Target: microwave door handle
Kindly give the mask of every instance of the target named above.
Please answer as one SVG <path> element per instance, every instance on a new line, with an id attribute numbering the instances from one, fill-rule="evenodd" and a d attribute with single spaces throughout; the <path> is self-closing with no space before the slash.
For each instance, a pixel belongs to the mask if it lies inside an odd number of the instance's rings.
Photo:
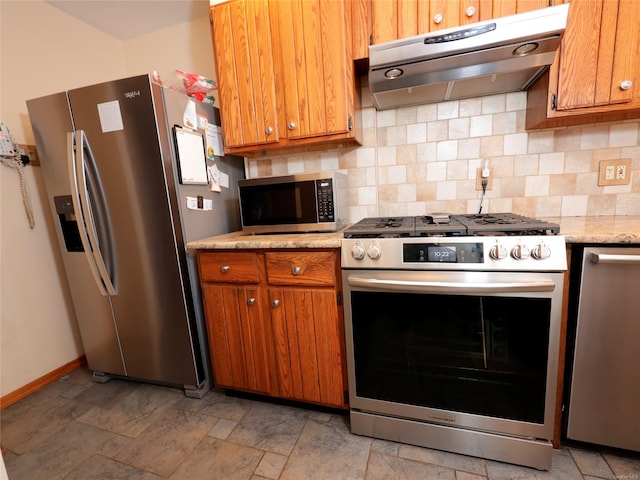
<path id="1" fill-rule="evenodd" d="M 105 296 L 115 294 L 115 289 L 107 274 L 105 264 L 100 253 L 95 227 L 92 222 L 91 213 L 86 185 L 86 181 L 84 153 L 84 132 L 80 130 L 76 132 L 69 132 L 67 139 L 70 184 L 72 188 L 72 201 L 77 217 L 77 223 L 81 241 L 88 261 L 89 267 L 101 294 Z"/>
<path id="2" fill-rule="evenodd" d="M 523 282 L 496 282 L 490 283 L 460 282 L 417 281 L 395 280 L 383 280 L 348 276 L 348 282 L 350 286 L 379 290 L 397 290 L 413 292 L 432 293 L 452 293 L 475 294 L 505 293 L 518 292 L 549 292 L 555 290 L 555 283 L 551 280 L 547 280 Z"/>

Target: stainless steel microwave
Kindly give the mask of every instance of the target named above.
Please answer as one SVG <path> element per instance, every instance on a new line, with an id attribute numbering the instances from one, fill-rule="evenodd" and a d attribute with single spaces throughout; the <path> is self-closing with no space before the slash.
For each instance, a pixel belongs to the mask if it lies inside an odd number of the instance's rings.
<path id="1" fill-rule="evenodd" d="M 321 232 L 337 231 L 345 225 L 347 183 L 345 174 L 333 172 L 247 179 L 238 181 L 240 207 L 243 231 L 254 233 Z"/>

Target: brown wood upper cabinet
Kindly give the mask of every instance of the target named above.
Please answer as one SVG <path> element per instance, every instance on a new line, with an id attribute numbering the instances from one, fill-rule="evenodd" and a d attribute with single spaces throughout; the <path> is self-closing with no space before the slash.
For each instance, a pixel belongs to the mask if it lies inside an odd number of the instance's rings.
<path id="1" fill-rule="evenodd" d="M 372 43 L 377 44 L 434 31 L 528 11 L 549 6 L 549 0 L 473 0 L 372 0 Z"/>
<path id="2" fill-rule="evenodd" d="M 526 129 L 543 128 L 603 121 L 621 120 L 640 116 L 640 30 L 637 25 L 640 14 L 640 3 L 636 0 L 571 0 L 568 23 L 558 55 L 548 74 L 529 90 Z"/>
<path id="3" fill-rule="evenodd" d="M 281 151 L 307 150 L 319 145 L 360 144 L 357 116 L 359 102 L 352 51 L 351 22 L 351 10 L 345 0 L 233 0 L 210 7 L 212 37 L 223 131 L 226 152 L 249 156 L 257 156 L 266 152 L 277 153 Z"/>

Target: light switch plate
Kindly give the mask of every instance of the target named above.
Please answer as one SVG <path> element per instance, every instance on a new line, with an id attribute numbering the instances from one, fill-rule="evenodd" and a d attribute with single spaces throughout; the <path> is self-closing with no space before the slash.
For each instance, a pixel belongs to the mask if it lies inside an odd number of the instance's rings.
<path id="1" fill-rule="evenodd" d="M 611 160 L 601 160 L 599 164 L 599 173 L 598 184 L 599 186 L 620 185 L 625 185 L 630 183 L 631 169 L 631 159 L 613 159 Z"/>

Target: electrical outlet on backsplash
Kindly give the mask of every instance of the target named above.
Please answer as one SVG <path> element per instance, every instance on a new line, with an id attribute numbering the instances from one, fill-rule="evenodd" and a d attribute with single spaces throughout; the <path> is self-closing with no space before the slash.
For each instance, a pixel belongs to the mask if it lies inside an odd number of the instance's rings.
<path id="1" fill-rule="evenodd" d="M 430 212 L 477 213 L 483 192 L 476 189 L 477 171 L 487 159 L 491 167 L 492 188 L 486 191 L 483 207 L 483 213 L 511 212 L 534 217 L 621 215 L 640 215 L 640 119 L 536 131 L 525 131 L 526 92 L 519 92 L 377 112 L 371 103 L 367 87 L 362 89 L 364 143 L 361 147 L 246 160 L 247 175 L 251 177 L 340 170 L 348 175 L 350 221 L 355 222 L 365 217 L 380 216 L 418 215 Z M 629 184 L 598 186 L 600 160 L 630 159 Z"/>

